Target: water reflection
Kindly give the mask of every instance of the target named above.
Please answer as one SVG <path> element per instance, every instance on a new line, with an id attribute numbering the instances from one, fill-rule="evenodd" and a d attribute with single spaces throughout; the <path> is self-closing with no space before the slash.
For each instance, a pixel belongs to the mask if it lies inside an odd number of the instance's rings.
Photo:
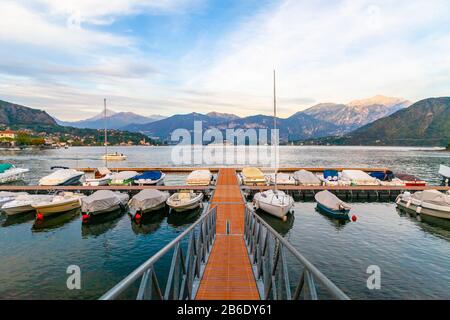
<path id="1" fill-rule="evenodd" d="M 424 232 L 437 236 L 446 240 L 450 241 L 450 221 L 448 220 L 438 218 L 425 215 L 421 215 L 412 210 L 406 210 L 402 208 L 397 207 L 396 209 L 398 214 L 402 217 L 405 217 L 409 219 L 414 221 Z"/>
<path id="2" fill-rule="evenodd" d="M 124 214 L 124 211 L 120 209 L 107 214 L 96 216 L 91 216 L 88 223 L 83 223 L 81 228 L 82 232 L 82 237 L 85 239 L 91 237 L 97 237 L 116 227 L 121 218 Z"/>
<path id="3" fill-rule="evenodd" d="M 162 222 L 168 213 L 168 209 L 164 208 L 163 209 L 145 214 L 142 217 L 139 221 L 131 220 L 131 224 L 133 232 L 137 235 L 138 234 L 147 234 L 152 233 L 156 231 L 160 228 Z"/>
<path id="4" fill-rule="evenodd" d="M 181 227 L 195 222 L 201 213 L 203 209 L 202 208 L 198 208 L 196 209 L 183 212 L 177 212 L 173 210 L 171 210 L 168 216 L 167 221 L 169 225 L 176 227 Z"/>
<path id="5" fill-rule="evenodd" d="M 287 215 L 287 219 L 288 220 L 284 221 L 279 218 L 273 216 L 261 210 L 257 210 L 256 213 L 276 231 L 282 236 L 286 236 L 292 228 L 294 224 L 295 219 L 295 215 L 290 213 Z"/>
<path id="6" fill-rule="evenodd" d="M 9 216 L 5 214 L 1 224 L 2 227 L 6 227 L 24 223 L 33 220 L 35 217 L 35 211 L 30 211 L 30 212 L 19 214 Z"/>
<path id="7" fill-rule="evenodd" d="M 350 221 L 348 217 L 344 219 L 345 218 L 341 218 L 339 219 L 330 217 L 323 212 L 318 206 L 316 206 L 315 211 L 319 214 L 332 226 L 338 231 L 342 230 Z"/>
<path id="8" fill-rule="evenodd" d="M 44 232 L 59 228 L 60 227 L 75 219 L 75 218 L 81 214 L 81 209 L 73 209 L 73 210 L 65 212 L 59 214 L 46 217 L 42 220 L 36 220 L 32 227 L 32 232 Z"/>

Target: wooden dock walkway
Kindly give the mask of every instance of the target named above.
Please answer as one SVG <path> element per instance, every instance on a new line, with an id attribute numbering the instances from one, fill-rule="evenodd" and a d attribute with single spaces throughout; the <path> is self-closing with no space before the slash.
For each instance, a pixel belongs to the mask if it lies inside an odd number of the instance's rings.
<path id="1" fill-rule="evenodd" d="M 243 299 L 256 300 L 260 299 L 259 294 L 244 240 L 244 228 L 245 206 L 237 179 L 235 169 L 220 169 L 215 192 L 210 206 L 217 206 L 216 238 L 196 295 L 196 300 L 224 300 Z"/>

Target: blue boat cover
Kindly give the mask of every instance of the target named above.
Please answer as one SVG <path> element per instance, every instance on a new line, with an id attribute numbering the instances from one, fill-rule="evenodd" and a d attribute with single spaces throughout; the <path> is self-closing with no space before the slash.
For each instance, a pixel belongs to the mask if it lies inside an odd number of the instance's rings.
<path id="1" fill-rule="evenodd" d="M 387 171 L 385 172 L 373 172 L 369 173 L 370 176 L 374 178 L 378 179 L 382 181 L 389 181 L 396 177 L 394 176 L 393 171 Z"/>
<path id="2" fill-rule="evenodd" d="M 162 172 L 160 171 L 147 171 L 135 177 L 134 180 L 138 180 L 142 179 L 149 180 L 157 180 L 161 178 L 162 174 Z"/>
<path id="3" fill-rule="evenodd" d="M 323 175 L 325 179 L 328 179 L 330 177 L 331 179 L 335 177 L 338 177 L 338 171 L 334 170 L 324 170 Z"/>

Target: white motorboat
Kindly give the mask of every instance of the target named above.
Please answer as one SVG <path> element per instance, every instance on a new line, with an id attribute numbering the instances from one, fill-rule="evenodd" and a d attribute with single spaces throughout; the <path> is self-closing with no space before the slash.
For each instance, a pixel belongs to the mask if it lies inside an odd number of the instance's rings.
<path id="1" fill-rule="evenodd" d="M 190 210 L 195 209 L 201 206 L 203 198 L 203 193 L 196 193 L 192 191 L 180 191 L 182 192 L 175 193 L 167 199 L 166 203 L 169 207 L 178 212 L 181 212 Z"/>
<path id="2" fill-rule="evenodd" d="M 169 193 L 153 189 L 144 189 L 134 196 L 132 198 L 129 203 L 129 211 L 132 217 L 138 219 L 144 214 L 152 211 L 156 211 L 164 207 L 169 197 Z"/>
<path id="3" fill-rule="evenodd" d="M 127 159 L 127 156 L 121 153 L 116 152 L 114 153 L 109 153 L 102 156 L 103 161 L 104 160 L 115 161 L 123 161 Z"/>
<path id="4" fill-rule="evenodd" d="M 443 219 L 450 219 L 450 194 L 445 194 L 436 190 L 423 190 L 425 191 L 420 191 L 413 194 L 409 192 L 405 192 L 399 195 L 396 200 L 397 205 L 401 208 L 412 211 L 418 214 L 430 216 Z"/>
<path id="5" fill-rule="evenodd" d="M 274 190 L 267 190 L 263 192 L 256 193 L 253 200 L 255 209 L 260 209 L 276 217 L 280 218 L 284 221 L 287 221 L 287 216 L 286 216 L 293 206 L 294 205 L 294 201 L 292 197 L 284 192 L 277 189 L 278 175 L 278 168 L 276 168 L 274 176 L 274 184 L 275 186 Z M 274 129 L 277 130 L 276 103 L 276 95 L 275 70 L 274 73 L 274 113 L 273 117 L 274 125 Z M 277 141 L 274 141 L 275 149 L 277 146 Z"/>
<path id="6" fill-rule="evenodd" d="M 51 195 L 34 195 L 24 194 L 18 196 L 13 200 L 4 204 L 0 209 L 5 212 L 8 216 L 29 212 L 35 210 L 33 205 L 43 201 L 49 201 L 55 196 Z"/>
<path id="7" fill-rule="evenodd" d="M 111 181 L 108 183 L 111 185 L 132 185 L 135 177 L 138 176 L 138 172 L 134 171 L 120 171 L 122 172 L 114 173 L 111 177 Z"/>
<path id="8" fill-rule="evenodd" d="M 288 174 L 284 173 L 277 173 L 276 175 L 274 174 L 267 175 L 267 182 L 268 180 L 270 184 L 275 185 L 275 184 L 280 185 L 294 185 L 296 184 L 296 180 Z M 276 177 L 276 183 L 275 180 L 275 175 Z"/>
<path id="9" fill-rule="evenodd" d="M 287 215 L 294 205 L 294 201 L 291 196 L 282 191 L 276 190 L 267 190 L 267 191 L 256 193 L 253 200 L 255 210 L 256 209 L 260 209 L 272 215 L 282 219 L 283 221 L 287 221 Z"/>
<path id="10" fill-rule="evenodd" d="M 60 186 L 81 185 L 84 180 L 85 176 L 84 172 L 79 171 L 72 169 L 59 169 L 49 175 L 44 177 L 39 180 L 39 185 L 46 186 Z"/>
<path id="11" fill-rule="evenodd" d="M 53 215 L 59 213 L 70 211 L 81 207 L 81 199 L 85 195 L 69 192 L 62 192 L 52 197 L 50 200 L 37 202 L 32 204 L 32 206 L 37 212 L 36 217 L 39 221 L 45 217 Z"/>
<path id="12" fill-rule="evenodd" d="M 108 190 L 100 190 L 95 192 L 91 195 L 81 199 L 81 208 L 83 215 L 83 221 L 87 220 L 91 216 L 95 216 L 109 213 L 121 210 L 125 211 L 126 210 L 129 198 L 129 195 L 125 193 L 115 192 Z"/>
<path id="13" fill-rule="evenodd" d="M 0 164 L 0 184 L 2 184 L 23 180 L 26 173 L 29 172 L 29 169 L 20 168 L 16 168 L 14 165 L 7 163 L 3 163 L 5 164 Z"/>
<path id="14" fill-rule="evenodd" d="M 103 160 L 105 160 L 105 166 L 108 167 L 108 161 L 123 161 L 127 159 L 127 158 L 128 157 L 121 153 L 116 152 L 112 153 L 108 153 L 108 146 L 107 133 L 108 135 L 107 128 L 107 114 L 106 101 L 106 97 L 104 100 L 104 125 L 105 123 L 104 132 L 104 139 L 105 153 L 102 157 Z"/>
<path id="15" fill-rule="evenodd" d="M 190 186 L 206 186 L 210 185 L 212 179 L 212 175 L 210 171 L 208 170 L 195 170 L 189 174 L 186 180 L 186 184 Z"/>
<path id="16" fill-rule="evenodd" d="M 439 174 L 442 176 L 443 180 L 443 185 L 448 186 L 450 185 L 450 167 L 444 165 L 440 165 Z"/>
<path id="17" fill-rule="evenodd" d="M 322 185 L 322 181 L 313 173 L 309 171 L 305 170 L 299 170 L 294 173 L 294 179 L 297 181 L 298 185 L 307 186 L 320 186 Z"/>
<path id="18" fill-rule="evenodd" d="M 101 186 L 108 185 L 111 180 L 112 175 L 111 171 L 107 168 L 106 167 L 102 167 L 95 170 L 94 174 L 94 178 L 86 178 L 84 183 L 82 184 L 85 186 Z"/>
<path id="19" fill-rule="evenodd" d="M 7 203 L 12 201 L 16 199 L 19 196 L 23 195 L 27 195 L 27 193 L 23 192 L 13 192 L 1 191 L 0 194 L 0 207 Z"/>

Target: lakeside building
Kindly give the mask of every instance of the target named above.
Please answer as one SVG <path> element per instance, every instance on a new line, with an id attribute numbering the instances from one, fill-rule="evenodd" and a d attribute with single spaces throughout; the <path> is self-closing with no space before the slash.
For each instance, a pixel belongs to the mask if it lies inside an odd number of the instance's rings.
<path id="1" fill-rule="evenodd" d="M 3 130 L 5 131 L 0 131 L 0 139 L 3 138 L 12 139 L 16 139 L 17 135 L 16 132 L 15 132 L 11 130 Z"/>

